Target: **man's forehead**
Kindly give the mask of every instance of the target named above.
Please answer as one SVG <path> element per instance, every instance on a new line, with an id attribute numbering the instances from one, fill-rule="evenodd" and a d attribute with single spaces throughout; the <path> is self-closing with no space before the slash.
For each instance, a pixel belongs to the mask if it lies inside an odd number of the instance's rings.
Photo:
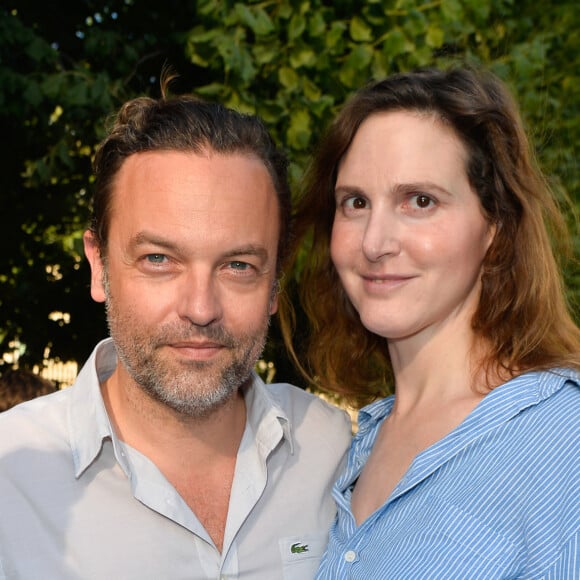
<path id="1" fill-rule="evenodd" d="M 279 201 L 269 173 L 259 158 L 239 154 L 207 156 L 180 152 L 153 152 L 148 155 L 141 154 L 134 160 L 129 158 L 117 181 L 111 207 L 111 224 L 118 235 L 134 237 L 143 231 L 167 240 L 195 240 L 200 243 L 203 237 L 213 240 L 233 239 L 235 244 L 270 245 L 273 235 L 277 240 L 280 224 Z M 141 242 L 142 236 L 134 239 Z"/>

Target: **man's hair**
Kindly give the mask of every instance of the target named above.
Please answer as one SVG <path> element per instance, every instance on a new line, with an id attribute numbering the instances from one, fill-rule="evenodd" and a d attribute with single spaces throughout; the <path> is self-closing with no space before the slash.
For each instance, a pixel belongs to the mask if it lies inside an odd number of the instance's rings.
<path id="1" fill-rule="evenodd" d="M 392 76 L 364 87 L 345 105 L 326 134 L 308 171 L 295 216 L 296 253 L 303 241 L 311 236 L 311 248 L 303 253 L 304 269 L 301 275 L 300 290 L 304 309 L 311 322 L 312 329 L 305 374 L 321 386 L 363 402 L 385 392 L 392 379 L 386 340 L 365 329 L 346 295 L 330 257 L 329 248 L 335 210 L 334 190 L 339 165 L 362 122 L 374 113 L 389 111 L 414 111 L 432 115 L 454 131 L 467 150 L 466 171 L 470 184 L 479 197 L 485 218 L 496 227 L 495 237 L 484 259 L 480 301 L 472 321 L 474 332 L 492 348 L 481 366 L 486 372 L 512 376 L 526 370 L 548 368 L 562 365 L 580 366 L 580 332 L 570 315 L 565 297 L 561 272 L 552 248 L 550 234 L 571 252 L 565 221 L 541 173 L 536 167 L 517 107 L 502 82 L 493 75 L 466 67 L 444 70 L 426 69 Z M 294 314 L 285 304 L 282 319 L 286 342 L 291 345 Z"/>
<path id="2" fill-rule="evenodd" d="M 278 269 L 280 269 L 288 251 L 290 214 L 290 192 L 287 177 L 288 162 L 286 156 L 276 145 L 261 120 L 253 115 L 239 113 L 220 104 L 202 101 L 190 95 L 165 97 L 165 82 L 161 99 L 142 97 L 128 101 L 121 107 L 108 134 L 98 147 L 94 162 L 95 184 L 90 227 L 102 256 L 106 256 L 108 232 L 111 218 L 112 196 L 116 176 L 126 158 L 134 154 L 151 151 L 177 151 L 201 153 L 209 149 L 221 154 L 242 154 L 255 157 L 262 161 L 269 172 L 277 194 L 279 206 L 280 234 L 278 249 Z"/>

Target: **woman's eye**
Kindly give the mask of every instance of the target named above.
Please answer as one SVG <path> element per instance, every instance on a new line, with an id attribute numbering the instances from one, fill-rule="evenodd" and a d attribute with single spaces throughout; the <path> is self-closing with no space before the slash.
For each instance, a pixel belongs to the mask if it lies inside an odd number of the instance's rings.
<path id="1" fill-rule="evenodd" d="M 343 202 L 344 207 L 348 209 L 359 210 L 367 208 L 367 201 L 365 198 L 356 196 L 358 197 L 351 197 L 347 199 Z"/>
<path id="2" fill-rule="evenodd" d="M 416 206 L 417 207 L 423 209 L 430 207 L 434 202 L 432 198 L 427 195 L 423 194 L 417 194 L 412 197 Z"/>

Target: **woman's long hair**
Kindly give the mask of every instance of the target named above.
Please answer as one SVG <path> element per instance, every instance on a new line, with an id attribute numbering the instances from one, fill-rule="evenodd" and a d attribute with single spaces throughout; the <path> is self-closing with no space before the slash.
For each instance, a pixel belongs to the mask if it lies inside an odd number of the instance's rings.
<path id="1" fill-rule="evenodd" d="M 335 209 L 334 191 L 339 163 L 348 149 L 361 123 L 373 113 L 398 110 L 430 113 L 454 130 L 468 152 L 466 171 L 470 184 L 479 197 L 486 219 L 496 227 L 495 237 L 484 259 L 480 301 L 472 321 L 473 330 L 486 346 L 486 358 L 480 363 L 488 376 L 513 376 L 527 370 L 569 366 L 580 368 L 580 331 L 571 317 L 565 296 L 561 269 L 555 257 L 552 243 L 558 241 L 560 252 L 571 254 L 571 245 L 564 218 L 543 176 L 537 167 L 517 108 L 503 83 L 493 75 L 464 67 L 444 71 L 429 69 L 394 75 L 364 87 L 342 109 L 321 143 L 307 173 L 295 214 L 295 257 L 302 251 L 303 269 L 300 275 L 301 304 L 311 324 L 306 353 L 293 350 L 294 311 L 288 303 L 282 305 L 281 322 L 286 341 L 305 375 L 320 388 L 341 394 L 360 403 L 384 394 L 392 384 L 392 372 L 386 340 L 365 329 L 344 291 L 330 257 L 329 248 Z"/>

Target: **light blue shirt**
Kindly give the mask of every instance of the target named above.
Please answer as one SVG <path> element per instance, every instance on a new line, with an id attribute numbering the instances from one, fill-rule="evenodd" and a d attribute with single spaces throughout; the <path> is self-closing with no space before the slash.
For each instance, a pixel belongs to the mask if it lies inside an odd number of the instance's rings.
<path id="1" fill-rule="evenodd" d="M 346 414 L 291 385 L 265 385 L 256 375 L 245 393 L 247 420 L 237 458 L 221 554 L 193 512 L 155 465 L 145 456 L 118 439 L 110 424 L 98 384 L 111 374 L 117 362 L 112 341 L 105 341 L 97 347 L 72 388 L 22 404 L 0 415 L 0 580 L 187 580 L 226 579 L 260 580 L 313 578 L 326 545 L 328 530 L 336 512 L 330 491 L 350 440 L 350 422 Z"/>
<path id="2" fill-rule="evenodd" d="M 360 429 L 352 444 L 346 470 L 334 486 L 333 494 L 338 504 L 338 514 L 317 578 L 321 580 L 372 579 L 382 580 L 473 579 L 580 579 L 580 374 L 571 370 L 557 370 L 552 372 L 531 372 L 518 377 L 491 391 L 459 426 L 441 440 L 419 454 L 383 506 L 357 527 L 350 509 L 352 487 L 369 455 L 381 424 L 393 406 L 393 397 L 376 402 L 361 410 L 359 417 Z"/>

